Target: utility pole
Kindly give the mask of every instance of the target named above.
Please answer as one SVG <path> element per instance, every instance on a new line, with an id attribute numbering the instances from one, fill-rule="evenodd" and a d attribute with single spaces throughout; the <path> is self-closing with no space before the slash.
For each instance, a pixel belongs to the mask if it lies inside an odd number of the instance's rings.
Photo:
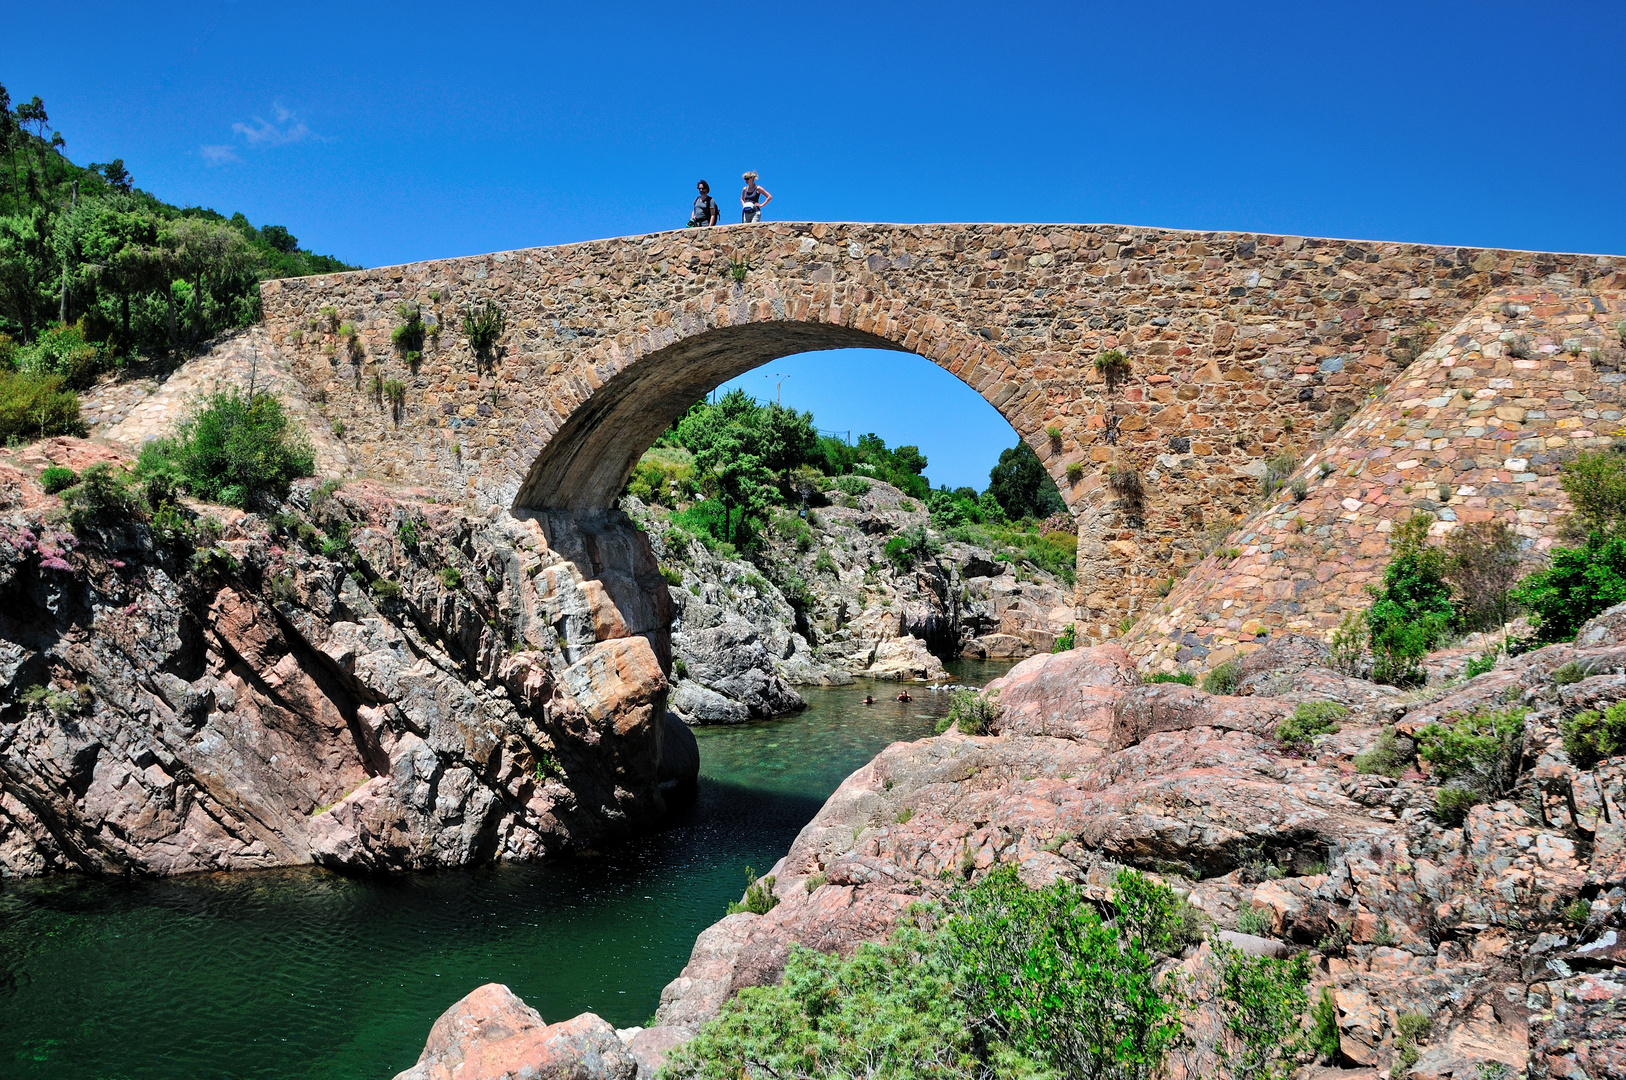
<path id="1" fill-rule="evenodd" d="M 65 325 L 68 320 L 69 298 L 69 267 L 68 256 L 63 257 L 61 295 L 59 317 L 59 322 Z M 72 183 L 72 192 L 71 209 L 76 209 L 79 183 L 76 178 Z"/>
<path id="2" fill-rule="evenodd" d="M 765 374 L 763 378 L 776 379 L 776 405 L 781 405 L 780 390 L 783 379 L 791 376 L 789 374 L 781 373 L 774 373 L 770 374 Z"/>

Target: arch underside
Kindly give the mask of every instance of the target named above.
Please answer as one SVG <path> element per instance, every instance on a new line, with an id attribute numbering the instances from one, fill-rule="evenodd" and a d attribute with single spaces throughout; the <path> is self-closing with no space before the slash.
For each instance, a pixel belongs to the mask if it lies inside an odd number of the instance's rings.
<path id="1" fill-rule="evenodd" d="M 601 387 L 573 412 L 534 461 L 514 502 L 515 508 L 593 513 L 610 509 L 641 455 L 698 400 L 720 384 L 771 361 L 791 354 L 847 348 L 868 348 L 910 352 L 903 346 L 874 334 L 831 323 L 777 321 L 718 328 L 675 343 L 643 357 Z"/>

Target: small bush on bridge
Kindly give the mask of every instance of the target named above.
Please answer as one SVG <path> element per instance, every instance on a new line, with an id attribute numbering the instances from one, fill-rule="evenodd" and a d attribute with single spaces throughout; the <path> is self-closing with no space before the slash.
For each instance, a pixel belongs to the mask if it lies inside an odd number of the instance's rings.
<path id="1" fill-rule="evenodd" d="M 506 329 L 506 316 L 496 301 L 488 301 L 482 308 L 470 308 L 464 315 L 461 328 L 477 360 L 488 361 L 492 350 Z"/>
<path id="2" fill-rule="evenodd" d="M 1565 467 L 1560 481 L 1575 511 L 1567 526 L 1586 537 L 1580 547 L 1553 547 L 1548 568 L 1526 576 L 1510 594 L 1511 601 L 1529 610 L 1536 624 L 1535 642 L 1544 643 L 1572 640 L 1582 624 L 1612 605 L 1626 601 L 1626 455 L 1614 452 L 1584 453 Z"/>

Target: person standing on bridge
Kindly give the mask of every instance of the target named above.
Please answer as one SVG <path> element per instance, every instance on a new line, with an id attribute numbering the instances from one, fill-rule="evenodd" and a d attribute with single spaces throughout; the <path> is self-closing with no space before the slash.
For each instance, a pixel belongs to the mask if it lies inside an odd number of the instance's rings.
<path id="1" fill-rule="evenodd" d="M 694 201 L 691 216 L 688 223 L 689 227 L 715 226 L 718 222 L 720 214 L 720 207 L 710 195 L 708 182 L 703 179 L 697 182 L 698 194 Z"/>
<path id="2" fill-rule="evenodd" d="M 760 222 L 761 209 L 772 200 L 772 195 L 764 188 L 759 187 L 757 183 L 758 175 L 756 171 L 749 171 L 743 174 L 745 186 L 741 193 L 742 223 Z"/>

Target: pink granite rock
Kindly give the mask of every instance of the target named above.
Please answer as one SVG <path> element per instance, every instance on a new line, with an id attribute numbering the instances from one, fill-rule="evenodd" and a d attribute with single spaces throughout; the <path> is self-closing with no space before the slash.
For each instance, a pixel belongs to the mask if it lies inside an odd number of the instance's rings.
<path id="1" fill-rule="evenodd" d="M 549 1025 L 504 985 L 492 983 L 479 987 L 450 1007 L 435 1023 L 416 1065 L 398 1074 L 395 1080 L 634 1080 L 638 1065 L 612 1027 L 596 1015 L 587 1012 L 567 1021 Z"/>

